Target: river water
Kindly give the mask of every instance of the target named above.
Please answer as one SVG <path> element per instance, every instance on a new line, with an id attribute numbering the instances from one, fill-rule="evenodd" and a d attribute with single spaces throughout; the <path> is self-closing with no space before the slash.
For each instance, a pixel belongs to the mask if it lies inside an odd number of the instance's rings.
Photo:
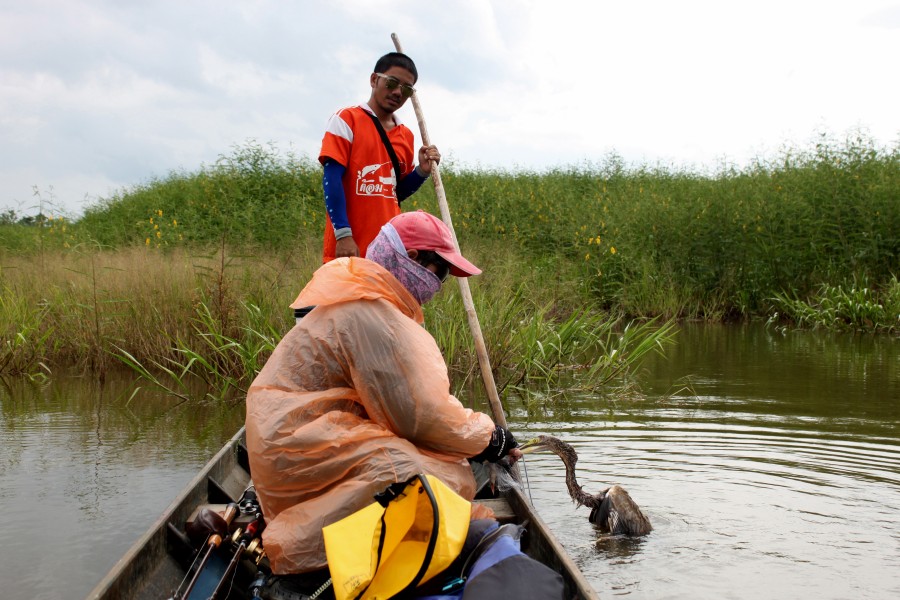
<path id="1" fill-rule="evenodd" d="M 537 508 L 602 597 L 655 598 L 900 598 L 900 338 L 780 331 L 759 326 L 684 326 L 664 356 L 647 359 L 638 382 L 644 394 L 617 400 L 587 397 L 549 404 L 535 412 L 512 398 L 509 424 L 521 439 L 547 432 L 570 442 L 579 452 L 578 479 L 590 493 L 615 482 L 626 487 L 654 524 L 654 532 L 637 540 L 600 535 L 587 521 L 588 509 L 575 507 L 568 499 L 561 462 L 553 455 L 529 455 L 524 464 L 530 494 Z M 86 378 L 59 376 L 44 384 L 18 380 L 0 384 L 0 497 L 6 511 L 0 527 L 3 545 L 0 573 L 4 598 L 83 598 L 242 421 L 242 407 L 185 406 L 143 389 L 128 403 L 134 385 L 128 376 L 110 377 L 103 386 Z"/>

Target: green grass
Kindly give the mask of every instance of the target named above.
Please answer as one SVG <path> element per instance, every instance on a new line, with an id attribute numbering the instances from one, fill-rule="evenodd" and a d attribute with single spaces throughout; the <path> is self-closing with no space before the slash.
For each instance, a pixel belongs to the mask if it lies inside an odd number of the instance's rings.
<path id="1" fill-rule="evenodd" d="M 473 295 L 500 386 L 509 393 L 524 385 L 559 385 L 568 371 L 580 374 L 575 386 L 597 389 L 616 368 L 615 356 L 641 357 L 643 347 L 665 344 L 669 319 L 700 318 L 714 321 L 776 316 L 801 326 L 897 332 L 900 237 L 900 146 L 877 148 L 863 136 L 852 136 L 840 142 L 823 137 L 809 148 L 791 148 L 742 169 L 727 168 L 711 174 L 658 167 L 627 168 L 614 155 L 597 164 L 537 173 L 442 168 L 442 174 L 460 244 L 486 274 L 473 280 Z M 119 357 L 205 383 L 216 397 L 240 392 L 292 321 L 287 307 L 320 263 L 321 236 L 325 223 L 318 164 L 250 143 L 193 173 L 178 172 L 123 190 L 101 201 L 76 222 L 51 213 L 24 226 L 7 217 L 0 225 L 0 334 L 0 373 L 32 372 L 67 363 L 102 372 Z M 450 290 L 425 307 L 428 323 L 451 367 L 455 385 L 467 385 L 479 377 L 458 294 Z M 427 185 L 403 206 L 439 214 L 433 189 Z M 621 349 L 614 344 L 629 331 L 643 332 Z M 644 325 L 657 316 L 661 325 Z"/>
<path id="2" fill-rule="evenodd" d="M 133 369 L 145 380 L 179 398 L 240 399 L 284 333 L 293 326 L 293 313 L 288 307 L 319 263 L 318 251 L 238 254 L 224 246 L 201 253 L 140 247 L 110 250 L 87 244 L 74 250 L 48 253 L 41 268 L 37 254 L 10 260 L 3 276 L 5 288 L 0 308 L 0 326 L 9 342 L 0 353 L 0 374 L 32 373 L 71 363 L 102 375 L 118 360 Z M 561 394 L 597 389 L 633 370 L 648 351 L 660 350 L 671 341 L 672 323 L 633 322 L 620 315 L 580 307 L 575 294 L 542 285 L 548 275 L 542 270 L 522 271 L 516 253 L 473 247 L 470 256 L 495 275 L 472 281 L 473 295 L 500 389 L 507 393 L 535 387 Z M 447 359 L 454 389 L 472 388 L 479 381 L 473 339 L 467 327 L 458 287 L 452 283 L 426 308 L 426 324 Z"/>
<path id="3" fill-rule="evenodd" d="M 822 284 L 809 298 L 803 299 L 787 293 L 778 294 L 772 299 L 780 312 L 772 316 L 771 320 L 786 319 L 799 326 L 817 329 L 875 331 L 887 333 L 900 333 L 900 283 L 895 276 L 883 289 L 874 289 L 863 282 L 859 283 L 853 282 L 843 285 Z"/>
<path id="4" fill-rule="evenodd" d="M 556 278 L 577 281 L 586 300 L 599 307 L 619 309 L 634 316 L 669 316 L 717 320 L 770 315 L 777 309 L 771 298 L 783 293 L 809 299 L 822 286 L 866 279 L 877 290 L 897 275 L 900 238 L 900 147 L 878 148 L 859 135 L 840 142 L 824 138 L 808 149 L 790 149 L 740 170 L 732 167 L 713 174 L 650 167 L 626 168 L 614 156 L 597 165 L 538 173 L 443 169 L 443 177 L 461 244 L 512 248 L 520 253 L 520 269 L 543 268 Z M 194 173 L 177 172 L 121 192 L 100 202 L 75 223 L 52 217 L 43 227 L 4 226 L 0 245 L 8 252 L 45 252 L 91 242 L 110 248 L 141 246 L 157 249 L 218 247 L 222 242 L 235 249 L 273 248 L 315 252 L 324 227 L 319 165 L 276 153 L 274 149 L 251 144 Z M 438 215 L 434 191 L 427 185 L 403 207 L 407 209 L 424 208 Z"/>

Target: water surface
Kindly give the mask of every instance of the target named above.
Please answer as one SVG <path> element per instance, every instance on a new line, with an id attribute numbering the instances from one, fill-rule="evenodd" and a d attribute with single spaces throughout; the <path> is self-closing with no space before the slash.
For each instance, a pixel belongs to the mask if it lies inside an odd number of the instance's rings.
<path id="1" fill-rule="evenodd" d="M 108 570 L 155 521 L 198 470 L 242 424 L 243 410 L 179 405 L 164 396 L 144 390 L 128 404 L 134 378 L 129 373 L 113 373 L 104 386 L 87 377 L 60 375 L 43 384 L 20 379 L 0 384 L 0 500 L 6 516 L 0 524 L 0 539 L 6 540 L 0 562 L 1 598 L 59 599 L 84 598 Z"/>
<path id="2" fill-rule="evenodd" d="M 521 402 L 511 401 L 510 426 L 522 438 L 549 432 L 571 442 L 579 452 L 578 478 L 591 493 L 614 482 L 625 486 L 649 516 L 656 530 L 637 540 L 600 536 L 587 521 L 588 510 L 574 507 L 566 494 L 561 463 L 552 455 L 529 455 L 525 468 L 535 504 L 602 597 L 654 598 L 900 598 L 900 342 L 896 338 L 776 331 L 762 327 L 684 327 L 666 356 L 649 359 L 639 382 L 646 397 L 628 399 L 578 398 L 529 413 Z M 102 386 L 90 378 L 58 376 L 44 385 L 16 379 L 0 387 L 0 500 L 6 509 L 0 532 L 5 543 L 0 568 L 5 598 L 82 599 L 140 535 L 145 532 L 192 476 L 242 424 L 242 407 L 182 405 L 144 389 L 128 404 L 133 378 L 112 374 Z"/>
<path id="3" fill-rule="evenodd" d="M 780 333 L 759 327 L 683 327 L 676 348 L 648 362 L 643 386 L 649 396 L 646 400 L 610 402 L 584 397 L 569 407 L 567 420 L 522 421 L 519 430 L 551 433 L 572 443 L 579 453 L 578 478 L 591 494 L 614 482 L 625 486 L 649 516 L 656 529 L 648 536 L 637 540 L 602 536 L 587 521 L 588 510 L 568 504 L 561 464 L 555 456 L 529 456 L 526 467 L 533 500 L 602 597 L 657 598 L 900 598 L 900 344 L 897 339 L 801 332 Z M 692 374 L 690 389 L 670 395 L 683 387 L 685 374 Z"/>

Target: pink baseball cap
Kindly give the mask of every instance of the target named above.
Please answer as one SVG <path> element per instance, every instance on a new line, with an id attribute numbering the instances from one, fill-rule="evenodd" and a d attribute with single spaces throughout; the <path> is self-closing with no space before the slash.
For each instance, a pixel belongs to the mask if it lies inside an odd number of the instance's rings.
<path id="1" fill-rule="evenodd" d="M 480 274 L 481 270 L 465 258 L 456 250 L 450 229 L 444 222 L 421 209 L 413 212 L 402 213 L 392 219 L 389 223 L 395 228 L 407 250 L 430 250 L 435 252 L 450 264 L 450 273 L 457 277 L 467 277 Z"/>

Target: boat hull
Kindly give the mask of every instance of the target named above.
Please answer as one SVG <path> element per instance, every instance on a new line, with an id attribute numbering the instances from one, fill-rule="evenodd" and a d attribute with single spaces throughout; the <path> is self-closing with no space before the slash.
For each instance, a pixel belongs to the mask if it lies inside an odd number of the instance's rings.
<path id="1" fill-rule="evenodd" d="M 237 501 L 251 481 L 242 427 L 191 481 L 147 532 L 143 534 L 88 595 L 88 600 L 137 600 L 170 598 L 184 578 L 190 549 L 182 527 L 200 506 Z M 561 574 L 566 586 L 566 598 L 599 598 L 562 546 L 519 489 L 512 488 L 499 498 L 480 501 L 489 505 L 502 521 L 519 523 L 526 525 L 526 534 L 522 539 L 522 551 Z M 246 597 L 242 590 L 230 597 Z"/>

